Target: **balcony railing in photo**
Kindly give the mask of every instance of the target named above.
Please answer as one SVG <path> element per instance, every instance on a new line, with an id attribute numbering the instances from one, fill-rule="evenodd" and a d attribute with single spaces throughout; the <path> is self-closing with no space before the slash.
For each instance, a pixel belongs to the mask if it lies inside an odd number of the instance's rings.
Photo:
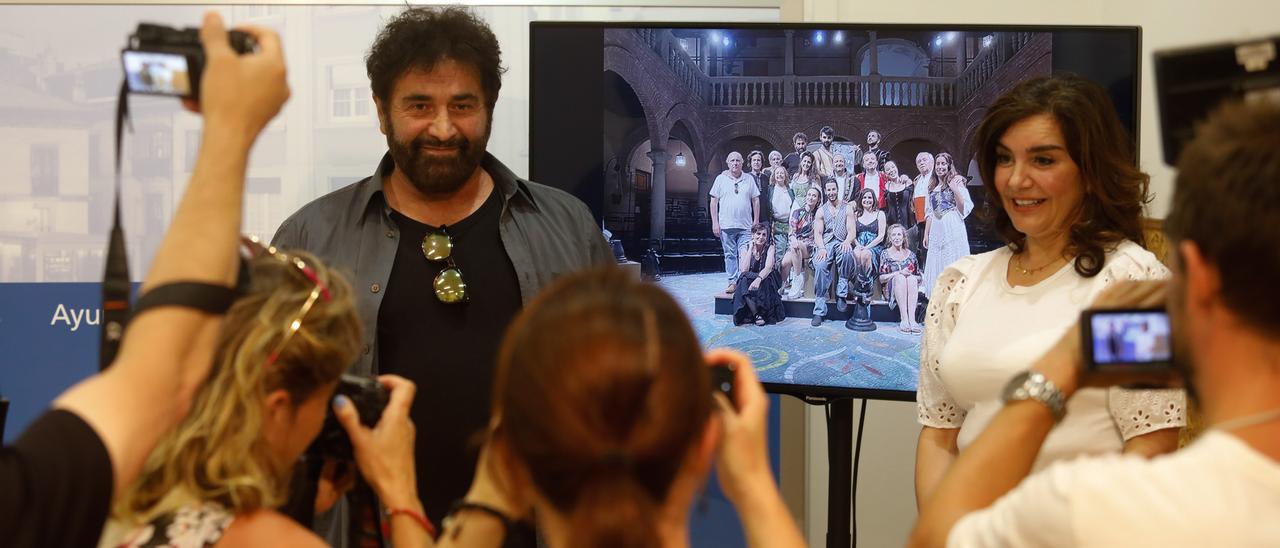
<path id="1" fill-rule="evenodd" d="M 796 106 L 811 107 L 845 106 L 875 108 L 922 107 L 954 107 L 967 101 L 987 80 L 1035 37 L 1033 32 L 996 33 L 991 45 L 985 48 L 966 65 L 959 77 L 908 77 L 873 75 L 867 76 L 797 76 L 793 75 L 756 77 L 725 76 L 717 77 L 708 76 L 678 43 L 678 39 L 668 29 L 640 28 L 635 30 L 640 39 L 661 58 L 677 80 L 693 95 L 710 107 Z"/>

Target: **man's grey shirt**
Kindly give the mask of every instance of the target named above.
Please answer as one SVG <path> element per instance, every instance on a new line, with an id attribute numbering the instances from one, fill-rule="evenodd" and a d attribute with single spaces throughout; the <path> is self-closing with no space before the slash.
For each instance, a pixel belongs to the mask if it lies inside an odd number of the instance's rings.
<path id="1" fill-rule="evenodd" d="M 284 221 L 272 240 L 273 245 L 285 249 L 302 249 L 313 253 L 330 266 L 344 273 L 352 283 L 364 332 L 364 344 L 358 359 L 349 372 L 364 375 L 377 374 L 377 322 L 379 307 L 394 263 L 400 232 L 390 216 L 391 209 L 383 192 L 384 177 L 390 174 L 394 164 L 387 153 L 372 176 L 314 200 Z M 560 275 L 598 265 L 616 263 L 613 254 L 585 204 L 567 192 L 519 178 L 493 156 L 486 153 L 480 164 L 492 178 L 503 202 L 499 226 L 501 240 L 518 277 L 522 302 L 526 304 L 544 287 Z"/>

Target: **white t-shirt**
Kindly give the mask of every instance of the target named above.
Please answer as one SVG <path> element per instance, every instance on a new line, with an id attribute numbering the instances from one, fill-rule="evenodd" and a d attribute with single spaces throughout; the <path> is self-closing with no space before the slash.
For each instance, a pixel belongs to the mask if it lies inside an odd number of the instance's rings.
<path id="1" fill-rule="evenodd" d="M 771 209 L 773 217 L 772 222 L 788 223 L 793 204 L 793 200 L 790 194 L 789 188 L 779 188 L 775 186 L 771 195 Z"/>
<path id="2" fill-rule="evenodd" d="M 918 175 L 914 180 L 913 198 L 923 198 L 927 199 L 929 191 L 928 186 L 931 180 L 930 176 L 924 175 Z"/>
<path id="3" fill-rule="evenodd" d="M 749 173 L 744 171 L 739 177 L 733 178 L 727 170 L 717 176 L 709 193 L 710 196 L 718 200 L 718 220 L 721 229 L 750 229 L 754 218 L 752 204 L 752 199 L 758 197 L 760 193 L 756 185 L 754 177 Z"/>
<path id="4" fill-rule="evenodd" d="M 1113 455 L 1058 463 L 1028 478 L 989 508 L 968 514 L 955 524 L 948 537 L 948 547 L 995 546 L 1040 547 L 1071 546 L 1106 547 L 1273 547 L 1280 546 L 1280 464 L 1228 433 L 1210 430 L 1192 445 L 1180 451 L 1148 460 L 1134 456 Z"/>
<path id="5" fill-rule="evenodd" d="M 1008 247 L 958 260 L 940 275 L 927 313 L 917 401 L 919 423 L 936 428 L 960 428 L 956 444 L 962 450 L 969 445 L 1001 409 L 1000 393 L 1010 378 L 1029 367 L 1055 343 L 1103 288 L 1116 279 L 1165 279 L 1169 272 L 1151 253 L 1126 240 L 1107 256 L 1102 272 L 1090 279 L 1079 276 L 1070 261 L 1048 278 L 1030 287 L 1010 287 L 1006 274 L 1012 254 Z M 1120 452 L 1126 439 L 1161 429 L 1185 425 L 1185 399 L 1181 390 L 1135 390 L 1090 388 L 1079 390 L 1068 403 L 1066 419 L 1048 435 L 1032 470 L 1038 470 L 1052 462 L 1081 455 Z"/>

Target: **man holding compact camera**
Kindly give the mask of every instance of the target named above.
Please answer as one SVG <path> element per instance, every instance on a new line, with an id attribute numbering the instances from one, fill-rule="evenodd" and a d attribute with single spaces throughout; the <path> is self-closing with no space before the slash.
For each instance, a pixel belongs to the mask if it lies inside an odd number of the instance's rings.
<path id="1" fill-rule="evenodd" d="M 1274 222 L 1280 201 L 1280 105 L 1257 102 L 1227 105 L 1210 117 L 1181 155 L 1171 212 L 1165 222 L 1175 264 L 1171 282 L 1121 282 L 1101 295 L 1094 308 L 1166 308 L 1172 324 L 1173 359 L 1164 369 L 1110 367 L 1091 362 L 1078 330 L 1071 330 L 1027 372 L 1012 379 L 1005 391 L 1005 406 L 971 446 L 962 451 L 923 507 L 910 544 L 917 546 L 1280 546 L 1280 436 L 1280 323 L 1278 295 L 1271 281 L 1280 275 L 1280 222 Z M 1066 461 L 1027 478 L 1040 446 L 1079 387 L 1101 385 L 1182 383 L 1199 403 L 1208 429 L 1192 446 L 1153 460 L 1117 455 Z M 1239 219 L 1263 219 L 1261 223 L 1240 223 Z"/>
<path id="2" fill-rule="evenodd" d="M 389 150 L 370 177 L 307 204 L 282 224 L 272 242 L 279 247 L 305 249 L 350 272 L 365 330 L 364 351 L 351 372 L 362 375 L 394 373 L 414 381 L 419 391 L 410 414 L 417 429 L 418 484 L 428 518 L 437 524 L 467 491 L 478 455 L 475 438 L 488 424 L 494 362 L 501 335 L 521 307 L 557 276 L 597 264 L 616 262 L 586 205 L 565 192 L 522 179 L 486 151 L 501 80 L 500 48 L 494 33 L 476 15 L 461 7 L 414 7 L 391 19 L 377 36 L 365 61 L 382 132 L 386 135 Z M 334 515 L 323 516 L 318 523 L 328 540 L 339 545 L 346 544 L 342 504 Z"/>

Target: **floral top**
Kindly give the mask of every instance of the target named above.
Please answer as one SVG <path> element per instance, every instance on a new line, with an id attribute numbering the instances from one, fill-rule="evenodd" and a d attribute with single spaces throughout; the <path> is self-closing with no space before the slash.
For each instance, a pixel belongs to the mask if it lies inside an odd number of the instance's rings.
<path id="1" fill-rule="evenodd" d="M 813 217 L 804 207 L 792 211 L 790 222 L 790 226 L 798 239 L 810 245 L 814 243 L 813 227 L 812 225 Z"/>
<path id="2" fill-rule="evenodd" d="M 943 187 L 930 193 L 929 197 L 931 209 L 937 212 L 944 212 L 957 209 L 957 204 L 954 193 L 949 187 L 943 186 Z"/>
<path id="3" fill-rule="evenodd" d="M 123 548 L 210 548 L 216 544 L 234 519 L 234 515 L 217 502 L 205 502 L 200 504 L 180 507 L 174 512 L 163 514 L 129 533 L 118 547 Z"/>
<path id="4" fill-rule="evenodd" d="M 880 274 L 887 274 L 901 270 L 905 270 L 906 274 L 919 276 L 920 272 L 917 257 L 914 252 L 908 249 L 905 257 L 901 260 L 895 260 L 890 257 L 888 253 L 881 252 L 881 261 Z"/>

